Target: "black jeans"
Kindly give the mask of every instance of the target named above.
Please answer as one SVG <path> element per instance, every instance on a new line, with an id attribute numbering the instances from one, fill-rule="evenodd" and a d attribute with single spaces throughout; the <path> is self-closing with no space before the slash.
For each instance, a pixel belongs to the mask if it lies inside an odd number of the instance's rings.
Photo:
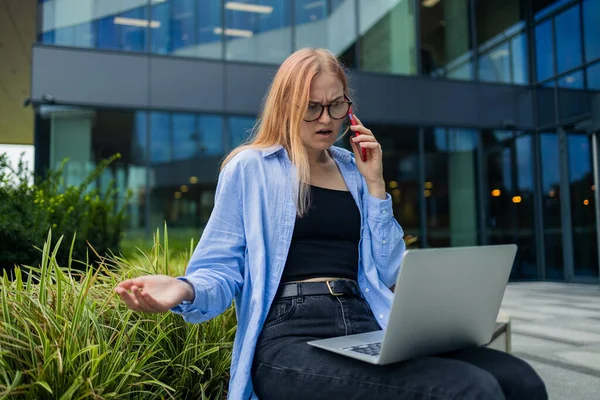
<path id="1" fill-rule="evenodd" d="M 272 306 L 258 341 L 252 371 L 253 387 L 260 400 L 279 399 L 328 399 L 403 399 L 418 400 L 480 399 L 484 400 L 517 399 L 529 400 L 548 399 L 544 383 L 533 369 L 524 361 L 506 353 L 482 347 L 471 348 L 434 357 L 426 357 L 383 366 L 374 365 L 310 346 L 305 343 L 310 340 L 366 332 L 380 329 L 366 301 L 358 296 L 334 297 L 330 295 L 316 295 L 275 300 Z"/>

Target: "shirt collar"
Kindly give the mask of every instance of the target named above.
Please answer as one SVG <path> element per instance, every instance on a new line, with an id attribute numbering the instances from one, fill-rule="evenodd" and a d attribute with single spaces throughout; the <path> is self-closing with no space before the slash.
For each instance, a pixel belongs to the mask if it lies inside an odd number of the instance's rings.
<path id="1" fill-rule="evenodd" d="M 353 158 L 353 154 L 349 151 L 345 149 L 335 146 L 330 147 L 330 151 L 334 159 L 341 162 L 347 163 L 351 162 Z M 282 145 L 276 145 L 274 146 L 268 147 L 262 150 L 262 156 L 266 158 L 274 155 L 278 155 L 283 152 L 287 157 L 287 152 Z"/>

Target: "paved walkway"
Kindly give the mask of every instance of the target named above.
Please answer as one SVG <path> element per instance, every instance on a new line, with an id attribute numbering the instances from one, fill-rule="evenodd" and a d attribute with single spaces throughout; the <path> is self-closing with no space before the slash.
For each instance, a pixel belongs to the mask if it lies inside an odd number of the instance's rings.
<path id="1" fill-rule="evenodd" d="M 600 400 L 600 285 L 583 285 L 540 282 L 538 283 L 512 283 L 508 285 L 501 310 L 510 314 L 512 325 L 512 353 L 529 361 L 546 382 L 551 399 L 580 400 Z"/>

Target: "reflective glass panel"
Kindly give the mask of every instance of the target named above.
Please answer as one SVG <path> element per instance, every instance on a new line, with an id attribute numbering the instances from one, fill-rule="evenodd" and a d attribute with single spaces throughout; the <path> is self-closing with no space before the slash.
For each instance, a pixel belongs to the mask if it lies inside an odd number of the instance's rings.
<path id="1" fill-rule="evenodd" d="M 147 113 L 139 111 L 95 109 L 91 108 L 42 106 L 39 110 L 40 117 L 44 122 L 39 125 L 43 135 L 49 138 L 49 166 L 54 169 L 65 157 L 69 159 L 65 167 L 63 176 L 67 185 L 80 185 L 92 170 L 101 162 L 119 153 L 121 157 L 115 160 L 91 186 L 104 191 L 114 179 L 115 190 L 119 195 L 119 205 L 125 204 L 126 195 L 131 191 L 131 195 L 126 205 L 127 221 L 126 229 L 129 233 L 138 234 L 145 229 L 146 192 L 148 171 L 146 165 L 148 156 L 147 137 Z M 93 242 L 95 238 L 88 238 Z"/>
<path id="2" fill-rule="evenodd" d="M 582 64 L 582 46 L 581 39 L 580 10 L 578 5 L 568 9 L 555 17 L 556 41 L 556 52 L 557 72 L 558 74 L 577 67 Z"/>
<path id="3" fill-rule="evenodd" d="M 594 181 L 590 138 L 586 135 L 580 134 L 569 134 L 568 139 L 569 163 L 569 182 L 573 239 L 574 273 L 577 276 L 598 277 L 598 258 L 596 221 L 595 208 Z"/>
<path id="4" fill-rule="evenodd" d="M 562 77 L 557 81 L 559 89 L 558 91 L 559 107 L 559 115 L 562 120 L 573 118 L 584 115 L 591 112 L 590 105 L 590 99 L 589 94 L 584 91 L 584 75 L 582 70 L 579 70 Z"/>
<path id="5" fill-rule="evenodd" d="M 151 21 L 154 21 L 155 28 L 150 30 L 151 40 L 151 51 L 154 53 L 163 54 L 167 54 L 171 52 L 172 44 L 170 38 L 170 34 L 172 30 L 171 25 L 171 2 L 162 2 L 151 6 Z"/>
<path id="6" fill-rule="evenodd" d="M 470 9 L 468 0 L 449 0 L 436 2 L 432 1 L 420 2 L 420 31 L 422 48 L 421 52 L 423 71 L 424 75 L 441 76 L 446 74 L 450 77 L 461 79 L 472 79 L 473 73 L 466 63 L 471 57 L 472 48 L 470 26 Z"/>
<path id="7" fill-rule="evenodd" d="M 210 115 L 200 115 L 198 118 L 198 129 L 197 133 L 199 144 L 199 151 L 203 154 L 222 154 L 224 149 L 223 144 L 223 117 Z"/>
<path id="8" fill-rule="evenodd" d="M 597 63 L 587 68 L 587 84 L 589 89 L 598 90 L 600 90 L 600 63 Z"/>
<path id="9" fill-rule="evenodd" d="M 98 30 L 96 47 L 101 49 L 114 50 L 118 50 L 120 47 L 120 36 L 119 25 L 115 24 L 114 20 L 114 16 L 110 16 L 99 19 L 97 23 Z"/>
<path id="10" fill-rule="evenodd" d="M 527 37 L 525 33 L 522 33 L 512 38 L 511 43 L 512 65 L 512 82 L 518 84 L 525 84 L 529 83 L 528 63 Z"/>
<path id="11" fill-rule="evenodd" d="M 38 6 L 38 16 L 40 28 L 40 36 L 44 43 L 50 43 L 58 45 L 139 52 L 146 51 L 148 40 L 148 26 L 151 30 L 160 28 L 162 21 L 152 21 L 148 19 L 147 0 L 108 1 L 80 0 L 48 0 Z M 153 4 L 157 0 L 152 0 Z"/>
<path id="12" fill-rule="evenodd" d="M 325 0 L 295 0 L 294 17 L 294 27 L 295 49 L 306 47 L 325 48 L 340 56 L 353 46 L 356 40 L 356 15 L 355 0 L 339 0 L 330 4 Z"/>
<path id="13" fill-rule="evenodd" d="M 476 157 L 478 136 L 477 131 L 465 129 L 454 129 L 436 128 L 432 130 L 426 130 L 425 143 L 425 199 L 427 215 L 428 236 L 427 240 L 429 247 L 462 246 L 478 245 L 478 227 L 477 178 Z"/>
<path id="14" fill-rule="evenodd" d="M 483 183 L 486 184 L 484 201 L 488 215 L 486 217 L 486 228 L 489 244 L 505 244 L 514 243 L 518 245 L 518 251 L 511 277 L 515 279 L 531 279 L 537 277 L 536 245 L 534 233 L 533 204 L 533 176 L 532 143 L 531 136 L 525 135 L 518 136 L 511 131 L 484 131 L 482 135 L 485 169 L 487 176 Z"/>
<path id="15" fill-rule="evenodd" d="M 554 76 L 554 57 L 552 41 L 553 41 L 552 28 L 552 21 L 548 20 L 536 26 L 535 31 L 536 59 L 537 80 L 542 81 L 551 77 Z"/>
<path id="16" fill-rule="evenodd" d="M 583 0 L 583 18 L 584 32 L 585 54 L 586 61 L 590 62 L 600 58 L 600 0 Z"/>
<path id="17" fill-rule="evenodd" d="M 223 37 L 221 29 L 222 23 L 222 17 L 223 11 L 221 7 L 221 0 L 198 0 L 198 16 L 197 20 L 198 40 L 198 45 L 194 50 L 194 46 L 189 50 L 179 49 L 178 54 L 191 54 L 198 57 L 217 58 L 221 58 L 223 49 Z"/>
<path id="18" fill-rule="evenodd" d="M 511 83 L 511 69 L 509 43 L 506 42 L 488 51 L 480 56 L 479 63 L 479 79 L 483 81 Z"/>
<path id="19" fill-rule="evenodd" d="M 199 153 L 199 147 L 196 116 L 193 114 L 172 114 L 172 134 L 173 150 L 172 159 L 177 160 L 188 159 L 193 157 Z"/>
<path id="20" fill-rule="evenodd" d="M 255 122 L 255 118 L 249 117 L 243 117 L 229 117 L 228 122 L 230 142 L 230 147 L 235 148 L 247 139 L 251 133 Z"/>
<path id="21" fill-rule="evenodd" d="M 523 0 L 475 0 L 475 15 L 477 39 L 478 45 L 486 44 L 488 41 L 501 40 L 504 38 L 524 20 L 524 13 L 527 6 Z"/>
<path id="22" fill-rule="evenodd" d="M 226 56 L 227 60 L 247 61 L 276 64 L 282 62 L 291 52 L 291 5 L 289 1 L 281 0 L 239 0 L 238 2 L 225 2 L 225 29 L 216 28 L 215 33 L 224 36 L 226 49 Z"/>
<path id="23" fill-rule="evenodd" d="M 158 1 L 154 0 L 152 7 L 151 37 L 152 41 L 152 52 L 160 54 L 166 54 L 190 57 L 217 58 L 222 57 L 222 42 L 223 32 L 221 20 L 222 11 L 220 0 L 168 0 Z"/>
<path id="24" fill-rule="evenodd" d="M 366 71 L 407 75 L 416 73 L 416 52 L 414 31 L 415 23 L 415 18 L 410 1 L 368 0 L 359 0 L 359 32 L 361 44 L 360 61 L 360 68 Z M 352 21 L 351 19 L 333 28 L 345 31 L 351 29 Z M 347 18 L 351 17 L 349 12 Z"/>
<path id="25" fill-rule="evenodd" d="M 574 0 L 531 0 L 533 13 L 536 20 L 543 18 L 551 14 L 557 10 Z"/>
<path id="26" fill-rule="evenodd" d="M 542 207 L 544 226 L 544 238 L 546 273 L 546 278 L 553 280 L 564 280 L 564 269 L 562 237 L 561 209 L 560 192 L 560 162 L 558 137 L 556 133 L 544 133 L 540 135 L 542 186 Z"/>
<path id="27" fill-rule="evenodd" d="M 584 82 L 583 73 L 581 70 L 569 74 L 563 77 L 558 80 L 558 86 L 562 88 L 580 89 L 584 89 Z"/>
<path id="28" fill-rule="evenodd" d="M 197 42 L 196 37 L 196 28 L 195 30 L 196 21 L 195 4 L 198 0 L 172 0 L 171 30 L 172 29 L 171 45 L 172 51 L 176 53 L 180 49 L 184 49 L 193 45 Z M 199 7 L 203 7 L 201 3 Z"/>
<path id="29" fill-rule="evenodd" d="M 125 12 L 115 19 L 114 22 L 120 24 L 121 49 L 125 51 L 142 52 L 146 50 L 146 45 L 148 42 L 148 33 L 146 27 L 149 23 L 152 30 L 158 25 L 156 23 L 148 22 L 148 10 L 145 6 Z"/>
<path id="30" fill-rule="evenodd" d="M 158 112 L 152 112 L 150 115 L 150 135 L 151 139 L 150 158 L 151 164 L 155 164 L 167 162 L 171 160 L 171 125 L 170 116 L 168 113 Z"/>

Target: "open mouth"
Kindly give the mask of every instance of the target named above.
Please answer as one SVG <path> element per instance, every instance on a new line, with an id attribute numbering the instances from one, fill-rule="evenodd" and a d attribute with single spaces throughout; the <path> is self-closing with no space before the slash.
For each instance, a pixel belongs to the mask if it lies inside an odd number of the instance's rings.
<path id="1" fill-rule="evenodd" d="M 333 131 L 325 129 L 323 129 L 318 131 L 315 133 L 322 135 L 328 135 L 332 133 Z"/>

